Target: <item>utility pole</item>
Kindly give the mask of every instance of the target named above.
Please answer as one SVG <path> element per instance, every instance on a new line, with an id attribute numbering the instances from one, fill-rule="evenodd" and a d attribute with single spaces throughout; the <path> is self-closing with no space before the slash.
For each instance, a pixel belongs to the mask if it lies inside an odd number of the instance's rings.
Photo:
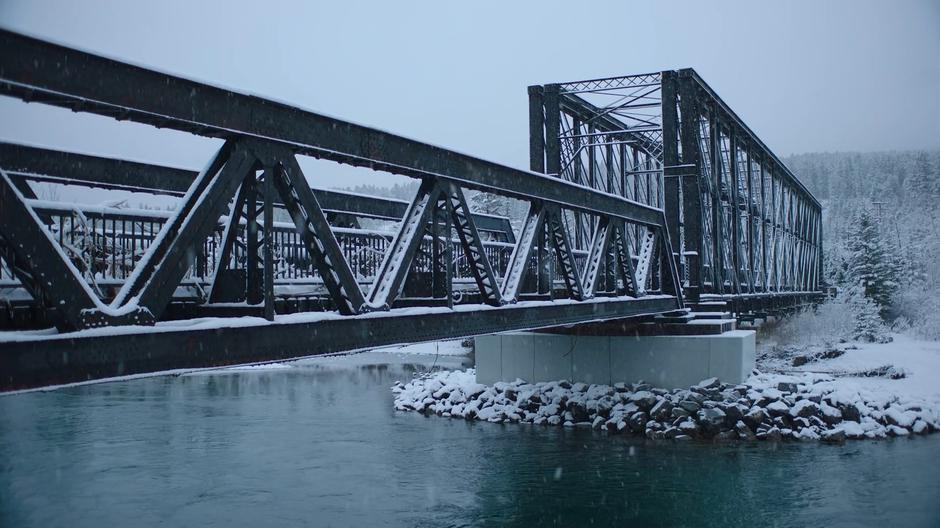
<path id="1" fill-rule="evenodd" d="M 872 204 L 876 206 L 877 206 L 879 223 L 879 227 L 880 227 L 883 221 L 883 207 L 886 203 L 887 202 L 879 201 L 873 201 Z"/>

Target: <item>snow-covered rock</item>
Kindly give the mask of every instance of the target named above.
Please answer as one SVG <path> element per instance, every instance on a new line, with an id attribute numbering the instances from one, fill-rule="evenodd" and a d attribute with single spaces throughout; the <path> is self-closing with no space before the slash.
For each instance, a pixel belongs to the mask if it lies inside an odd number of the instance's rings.
<path id="1" fill-rule="evenodd" d="M 645 384 L 591 385 L 564 381 L 529 383 L 519 380 L 487 386 L 477 383 L 474 369 L 463 371 L 441 371 L 416 378 L 405 384 L 397 383 L 392 387 L 397 410 L 500 423 L 526 423 L 591 428 L 605 432 L 641 435 L 653 440 L 698 438 L 720 440 L 820 440 L 831 442 L 865 438 L 869 439 L 924 434 L 940 430 L 940 403 L 937 399 L 906 397 L 880 390 L 871 390 L 832 376 L 809 373 L 791 375 L 755 374 L 744 385 L 727 385 L 711 378 L 687 389 L 665 390 Z"/>

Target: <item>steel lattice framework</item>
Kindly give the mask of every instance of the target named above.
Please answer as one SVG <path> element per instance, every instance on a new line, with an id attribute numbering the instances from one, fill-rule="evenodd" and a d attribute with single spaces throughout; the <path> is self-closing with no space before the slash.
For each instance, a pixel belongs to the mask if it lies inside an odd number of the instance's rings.
<path id="1" fill-rule="evenodd" d="M 11 97 L 220 139 L 224 143 L 200 173 L 71 153 L 31 151 L 23 146 L 3 145 L 0 166 L 0 249 L 11 283 L 28 293 L 36 308 L 63 333 L 49 336 L 0 338 L 0 387 L 7 389 L 167 369 L 226 365 L 418 341 L 667 313 L 683 307 L 683 293 L 660 191 L 631 197 L 534 171 L 520 170 L 353 123 L 128 64 L 9 32 L 0 30 L 0 93 Z M 296 157 L 302 155 L 420 179 L 417 195 L 401 209 L 386 201 L 311 190 Z M 31 195 L 29 181 L 56 181 L 180 196 L 176 209 L 167 215 L 50 203 Z M 471 213 L 465 190 L 498 194 L 527 202 L 528 212 L 516 237 L 501 219 Z M 207 328 L 160 323 L 169 319 L 219 314 L 245 315 L 245 309 L 264 318 L 212 322 Z M 647 171 L 654 170 L 657 131 L 638 125 L 620 133 L 650 152 Z M 285 261 L 315 287 L 303 303 L 283 287 Z M 397 231 L 387 236 L 367 232 L 355 224 L 362 217 L 394 219 Z M 481 235 L 481 231 L 504 235 L 499 241 Z M 454 279 L 462 266 L 466 282 Z"/>
<path id="2" fill-rule="evenodd" d="M 691 303 L 720 300 L 730 302 L 737 312 L 768 310 L 770 306 L 785 299 L 810 300 L 819 295 L 822 265 L 821 205 L 793 174 L 692 69 L 529 87 L 531 168 L 608 193 L 665 208 L 673 251 L 679 266 L 685 294 Z M 591 231 L 595 221 L 575 218 L 578 233 Z"/>

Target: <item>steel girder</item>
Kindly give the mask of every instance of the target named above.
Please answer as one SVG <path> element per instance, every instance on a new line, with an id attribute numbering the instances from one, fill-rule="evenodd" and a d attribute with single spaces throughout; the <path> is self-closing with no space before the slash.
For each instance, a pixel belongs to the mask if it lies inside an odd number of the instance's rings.
<path id="1" fill-rule="evenodd" d="M 131 65 L 0 29 L 0 45 L 5 51 L 0 57 L 0 93 L 27 100 L 223 139 L 246 136 L 282 144 L 297 153 L 414 177 L 435 177 L 463 187 L 502 194 L 524 200 L 538 199 L 589 214 L 602 213 L 650 226 L 659 225 L 663 216 L 660 209 L 528 171 L 520 170 L 386 132 L 282 104 Z M 101 83 L 100 79 L 119 79 L 123 82 Z"/>
<path id="2" fill-rule="evenodd" d="M 86 185 L 92 187 L 177 196 L 183 196 L 198 175 L 197 171 L 43 148 L 0 141 L 0 165 L 16 183 L 24 180 L 57 184 Z M 344 214 L 359 218 L 369 218 L 398 221 L 404 216 L 408 206 L 408 201 L 322 189 L 313 189 L 314 194 L 325 212 L 335 215 Z M 504 235 L 509 243 L 515 243 L 514 235 L 508 218 L 473 213 L 474 220 L 479 229 Z M 279 203 L 275 202 L 275 207 L 284 207 Z"/>
<path id="3" fill-rule="evenodd" d="M 308 321 L 266 323 L 247 325 L 235 323 L 223 329 L 181 330 L 155 328 L 145 332 L 117 335 L 87 331 L 85 335 L 56 337 L 50 336 L 27 341 L 2 342 L 3 352 L 0 356 L 0 391 L 11 390 L 175 369 L 191 369 L 280 360 L 389 345 L 455 338 L 515 330 L 568 325 L 584 322 L 653 315 L 677 309 L 676 298 L 661 296 L 638 299 L 599 299 L 583 302 L 527 302 L 499 308 L 454 310 L 441 308 L 415 313 L 398 314 L 394 312 L 370 314 L 365 317 L 343 317 L 327 314 L 316 314 Z"/>

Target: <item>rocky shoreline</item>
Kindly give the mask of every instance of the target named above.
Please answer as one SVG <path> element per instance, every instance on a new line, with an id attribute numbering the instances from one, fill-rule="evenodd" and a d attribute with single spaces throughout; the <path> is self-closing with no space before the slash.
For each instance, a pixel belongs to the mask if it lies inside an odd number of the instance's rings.
<path id="1" fill-rule="evenodd" d="M 755 374 L 744 384 L 726 384 L 715 378 L 707 379 L 687 389 L 665 390 L 643 383 L 607 385 L 590 385 L 565 381 L 529 383 L 520 380 L 488 386 L 476 383 L 474 369 L 462 371 L 439 371 L 393 386 L 395 409 L 500 423 L 524 423 L 592 428 L 610 433 L 643 436 L 652 440 L 820 440 L 826 442 L 842 442 L 848 439 L 873 439 L 931 433 L 940 430 L 940 407 L 938 403 L 858 390 L 845 386 L 832 376 L 810 373 L 790 376 Z"/>

